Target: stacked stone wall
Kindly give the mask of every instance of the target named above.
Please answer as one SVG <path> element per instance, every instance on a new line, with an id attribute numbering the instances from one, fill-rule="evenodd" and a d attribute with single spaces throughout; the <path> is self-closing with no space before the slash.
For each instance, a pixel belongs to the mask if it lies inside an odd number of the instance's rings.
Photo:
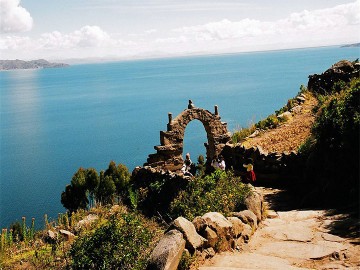
<path id="1" fill-rule="evenodd" d="M 294 181 L 300 181 L 303 177 L 303 169 L 307 158 L 294 151 L 290 152 L 276 153 L 278 152 L 269 153 L 263 150 L 260 146 L 247 148 L 239 144 L 226 144 L 222 151 L 222 155 L 224 156 L 227 168 L 233 168 L 236 174 L 240 174 L 245 173 L 245 169 L 243 165 L 249 157 L 254 161 L 254 170 L 257 177 L 257 181 L 262 182 L 266 182 L 275 184 L 279 183 L 279 184 L 286 180 L 287 182 Z"/>

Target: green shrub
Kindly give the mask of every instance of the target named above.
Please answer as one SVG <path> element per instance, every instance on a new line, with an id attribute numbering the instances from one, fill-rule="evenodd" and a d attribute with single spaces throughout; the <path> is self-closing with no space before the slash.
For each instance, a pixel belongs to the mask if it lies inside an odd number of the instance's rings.
<path id="1" fill-rule="evenodd" d="M 278 126 L 280 123 L 280 122 L 276 115 L 274 114 L 271 115 L 266 118 L 267 119 L 262 120 L 255 124 L 255 127 L 261 129 L 265 130 L 270 128 L 274 128 Z"/>
<path id="2" fill-rule="evenodd" d="M 309 154 L 314 148 L 315 142 L 316 142 L 314 138 L 311 136 L 310 136 L 300 145 L 298 149 L 298 153 L 305 155 L 305 154 Z"/>
<path id="3" fill-rule="evenodd" d="M 346 89 L 339 94 L 331 95 L 321 108 L 321 113 L 316 120 L 313 131 L 319 143 L 327 148 L 335 148 L 340 149 L 346 146 L 352 148 L 358 144 L 360 117 L 360 79 L 357 79 L 352 83 L 351 87 Z"/>
<path id="4" fill-rule="evenodd" d="M 186 252 L 184 251 L 181 258 L 177 269 L 180 270 L 189 270 L 191 266 L 196 260 L 196 254 L 192 255 L 188 252 Z"/>
<path id="5" fill-rule="evenodd" d="M 235 144 L 240 142 L 244 139 L 250 135 L 254 132 L 255 132 L 256 128 L 254 124 L 253 124 L 246 128 L 241 128 L 233 133 L 232 138 L 231 138 L 233 143 Z"/>
<path id="6" fill-rule="evenodd" d="M 198 177 L 189 183 L 185 190 L 181 191 L 175 199 L 174 199 L 170 205 L 170 215 L 175 218 L 179 216 L 182 216 L 191 221 L 195 216 L 202 215 L 208 212 L 216 211 L 225 214 L 238 210 L 241 206 L 245 197 L 249 194 L 250 188 L 241 182 L 240 178 L 234 176 L 232 172 L 228 172 L 217 170 L 210 175 L 206 175 L 205 177 Z"/>
<path id="7" fill-rule="evenodd" d="M 135 214 L 131 213 L 112 216 L 108 222 L 97 229 L 93 232 L 79 237 L 74 243 L 71 248 L 70 253 L 72 260 L 70 266 L 74 269 L 130 269 L 137 269 L 141 270 L 146 268 L 147 259 L 151 251 L 150 243 L 152 242 L 153 233 L 149 227 L 148 229 L 146 223 Z"/>
<path id="8" fill-rule="evenodd" d="M 130 186 L 128 190 L 129 194 L 129 198 L 131 206 L 135 211 L 138 207 L 139 201 L 139 190 L 133 190 Z"/>
<path id="9" fill-rule="evenodd" d="M 358 201 L 359 185 L 359 152 L 360 109 L 360 79 L 354 79 L 350 84 L 337 93 L 333 93 L 322 97 L 321 105 L 312 131 L 316 142 L 314 146 L 314 150 L 309 157 L 308 164 L 306 170 L 307 180 L 312 183 L 318 185 L 321 189 L 325 201 L 338 202 L 345 200 L 353 199 Z M 343 85 L 339 83 L 336 85 Z"/>

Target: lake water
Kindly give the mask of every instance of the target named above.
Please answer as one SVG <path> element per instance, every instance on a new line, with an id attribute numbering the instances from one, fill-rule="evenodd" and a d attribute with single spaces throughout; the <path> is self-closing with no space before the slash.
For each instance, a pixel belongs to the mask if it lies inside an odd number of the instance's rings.
<path id="1" fill-rule="evenodd" d="M 318 48 L 208 56 L 129 61 L 110 63 L 78 65 L 57 69 L 23 70 L 0 72 L 1 130 L 0 226 L 5 227 L 25 215 L 29 220 L 35 216 L 37 226 L 42 226 L 44 214 L 56 219 L 57 213 L 65 211 L 60 202 L 61 193 L 79 167 L 105 169 L 111 160 L 125 164 L 130 170 L 146 161 L 148 154 L 155 153 L 154 146 L 160 144 L 159 132 L 166 129 L 169 111 L 175 117 L 186 108 L 189 98 L 198 107 L 214 111 L 214 105 L 218 105 L 222 121 L 228 122 L 229 132 L 265 117 L 284 105 L 288 99 L 295 96 L 301 84 L 307 84 L 309 74 L 321 73 L 341 59 L 355 60 L 360 55 L 359 48 L 324 47 Z M 203 145 L 206 140 L 205 130 L 199 121 L 192 121 L 186 129 L 183 152 L 190 152 L 194 161 L 199 154 L 206 154 Z"/>

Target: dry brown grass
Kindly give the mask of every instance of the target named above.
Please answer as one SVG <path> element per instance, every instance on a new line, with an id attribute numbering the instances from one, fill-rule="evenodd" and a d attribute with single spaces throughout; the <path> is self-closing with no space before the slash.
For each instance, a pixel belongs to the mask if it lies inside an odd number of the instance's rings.
<path id="1" fill-rule="evenodd" d="M 292 120 L 286 122 L 280 125 L 279 127 L 265 131 L 256 137 L 247 139 L 243 144 L 247 147 L 255 146 L 259 145 L 267 152 L 285 152 L 297 151 L 300 145 L 304 143 L 306 139 L 310 136 L 311 132 L 311 128 L 314 122 L 315 118 L 314 114 L 312 113 L 312 109 L 316 106 L 317 102 L 316 98 L 308 93 L 308 97 L 303 106 L 302 112 L 295 114 Z"/>

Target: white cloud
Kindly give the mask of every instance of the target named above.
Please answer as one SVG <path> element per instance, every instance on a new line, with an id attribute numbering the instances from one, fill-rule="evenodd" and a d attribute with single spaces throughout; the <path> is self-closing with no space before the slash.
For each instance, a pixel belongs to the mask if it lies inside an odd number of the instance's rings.
<path id="1" fill-rule="evenodd" d="M 0 0 L 0 33 L 6 33 L 23 32 L 31 30 L 33 25 L 33 19 L 28 11 L 24 8 L 20 6 L 20 0 Z"/>
<path id="2" fill-rule="evenodd" d="M 307 10 L 297 13 L 293 13 L 288 16 L 288 18 L 271 22 L 255 20 L 247 18 L 242 20 L 233 22 L 226 19 L 220 21 L 207 23 L 207 24 L 174 29 L 174 31 L 191 36 L 196 40 L 220 40 L 235 39 L 247 37 L 253 37 L 267 35 L 276 35 L 280 34 L 284 35 L 297 33 L 305 30 L 310 31 L 319 31 L 339 29 L 348 26 L 360 24 L 360 0 L 355 1 L 357 2 L 341 5 L 331 8 L 321 10 L 307 11 Z"/>
<path id="3" fill-rule="evenodd" d="M 269 32 L 273 27 L 273 23 L 262 22 L 257 20 L 247 19 L 242 20 L 238 22 L 232 22 L 228 19 L 224 19 L 221 21 L 208 23 L 204 25 L 195 26 L 179 28 L 180 29 L 174 29 L 175 32 L 179 32 L 185 34 L 194 36 L 198 40 L 223 40 L 228 39 L 241 38 L 247 36 L 257 36 Z"/>
<path id="4" fill-rule="evenodd" d="M 87 26 L 68 34 L 63 34 L 59 31 L 55 31 L 48 33 L 42 34 L 38 42 L 42 47 L 49 48 L 63 48 L 71 48 L 102 47 L 106 47 L 116 45 L 117 42 L 111 38 L 109 34 L 104 31 L 98 26 Z"/>
<path id="5" fill-rule="evenodd" d="M 150 29 L 146 31 L 145 32 L 145 33 L 151 35 L 149 34 L 153 34 L 157 32 L 159 30 L 155 29 Z"/>
<path id="6" fill-rule="evenodd" d="M 110 55 L 115 55 L 121 53 L 126 56 L 130 52 L 132 47 L 136 46 L 136 43 L 114 38 L 98 26 L 91 26 L 87 25 L 70 33 L 63 33 L 56 31 L 42 34 L 39 38 L 35 39 L 13 35 L 5 36 L 0 37 L 0 52 L 6 52 L 5 56 L 9 59 L 16 58 L 22 58 L 26 59 L 39 57 L 44 58 L 50 57 L 51 58 L 75 58 L 98 57 L 102 57 Z M 31 51 L 31 56 L 27 55 Z"/>
<path id="7" fill-rule="evenodd" d="M 276 49 L 330 45 L 359 42 L 360 6 L 360 0 L 351 3 L 320 10 L 304 11 L 291 14 L 285 18 L 273 21 L 263 21 L 247 18 L 237 21 L 224 20 L 204 24 L 179 28 L 165 32 L 150 28 L 141 32 L 126 36 L 126 41 L 122 35 L 115 33 L 108 33 L 98 26 L 87 25 L 77 30 L 67 33 L 56 31 L 45 33 L 36 38 L 32 38 L 12 35 L 0 36 L 0 53 L 9 59 L 16 58 L 33 58 L 37 57 L 53 59 L 58 58 L 117 57 L 127 57 L 157 55 L 157 56 L 166 55 L 196 53 L 213 53 Z M 6 0 L 0 0 L 3 5 Z"/>

